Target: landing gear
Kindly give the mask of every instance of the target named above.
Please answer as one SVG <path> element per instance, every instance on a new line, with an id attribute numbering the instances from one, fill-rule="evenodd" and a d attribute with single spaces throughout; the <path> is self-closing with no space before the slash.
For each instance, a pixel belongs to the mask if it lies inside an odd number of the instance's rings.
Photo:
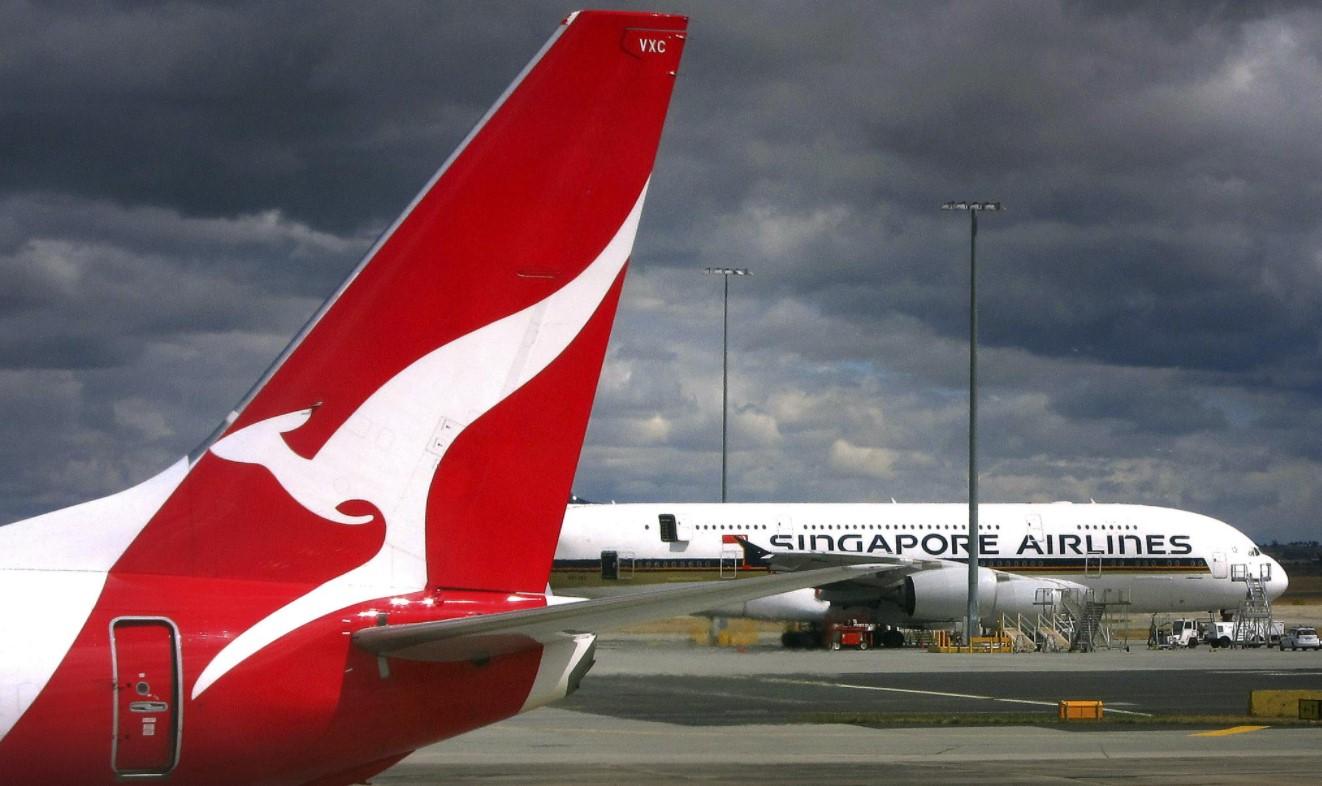
<path id="1" fill-rule="evenodd" d="M 835 624 L 827 626 L 800 624 L 783 632 L 781 636 L 781 643 L 784 648 L 794 650 L 808 650 L 822 648 L 838 649 L 835 645 L 844 636 L 843 646 L 865 650 L 877 647 L 888 649 L 902 648 L 906 642 L 905 634 L 902 630 L 894 628 L 883 630 L 875 630 L 873 625 L 857 625 Z"/>
<path id="2" fill-rule="evenodd" d="M 820 625 L 809 625 L 804 628 L 785 631 L 781 637 L 782 645 L 788 649 L 816 649 L 822 646 L 823 631 Z"/>
<path id="3" fill-rule="evenodd" d="M 787 631 L 782 634 L 781 638 L 782 646 L 788 649 L 803 649 L 807 646 L 804 640 L 805 634 L 800 631 Z"/>

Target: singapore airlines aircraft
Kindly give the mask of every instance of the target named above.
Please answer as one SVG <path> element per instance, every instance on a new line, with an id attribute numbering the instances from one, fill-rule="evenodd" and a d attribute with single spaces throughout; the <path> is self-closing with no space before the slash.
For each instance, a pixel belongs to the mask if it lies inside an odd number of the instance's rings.
<path id="1" fill-rule="evenodd" d="M 911 559 L 906 566 L 877 576 L 813 591 L 798 591 L 716 610 L 723 615 L 783 620 L 821 621 L 831 615 L 899 626 L 942 626 L 963 618 L 968 610 L 967 504 L 766 504 L 573 504 L 568 507 L 555 556 L 551 585 L 558 590 L 593 595 L 592 586 L 741 577 L 774 568 L 881 559 Z M 1245 598 L 1247 578 L 1259 580 L 1273 601 L 1287 588 L 1286 572 L 1240 531 L 1216 519 L 1180 510 L 1133 504 L 981 504 L 979 606 L 984 624 L 992 624 L 1002 613 L 1031 615 L 1062 591 L 1092 592 L 1094 600 L 1133 612 L 1200 611 L 1234 608 Z"/>
<path id="2" fill-rule="evenodd" d="M 867 567 L 829 569 L 825 574 L 661 590 L 635 597 L 555 604 L 546 589 L 550 564 L 685 38 L 685 17 L 584 11 L 570 17 L 209 441 L 162 473 L 113 496 L 0 527 L 0 782 L 25 785 L 167 780 L 175 784 L 345 784 L 361 782 L 423 745 L 511 716 L 567 694 L 591 664 L 594 628 L 677 614 L 867 572 Z"/>

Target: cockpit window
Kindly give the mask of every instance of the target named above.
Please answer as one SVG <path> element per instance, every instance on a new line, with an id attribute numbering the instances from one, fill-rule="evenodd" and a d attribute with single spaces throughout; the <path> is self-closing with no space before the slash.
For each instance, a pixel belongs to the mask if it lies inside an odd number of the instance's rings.
<path id="1" fill-rule="evenodd" d="M 1261 552 L 1257 547 L 1255 547 L 1249 551 L 1249 556 L 1259 556 Z"/>

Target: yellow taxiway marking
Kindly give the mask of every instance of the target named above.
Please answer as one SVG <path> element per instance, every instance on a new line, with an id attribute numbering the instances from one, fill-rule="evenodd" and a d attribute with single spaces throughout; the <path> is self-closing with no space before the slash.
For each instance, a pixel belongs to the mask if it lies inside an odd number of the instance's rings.
<path id="1" fill-rule="evenodd" d="M 1192 734 L 1188 736 L 1211 737 L 1218 737 L 1250 732 L 1259 731 L 1270 727 L 1267 726 L 1252 725 L 1244 725 L 1223 729 Z"/>

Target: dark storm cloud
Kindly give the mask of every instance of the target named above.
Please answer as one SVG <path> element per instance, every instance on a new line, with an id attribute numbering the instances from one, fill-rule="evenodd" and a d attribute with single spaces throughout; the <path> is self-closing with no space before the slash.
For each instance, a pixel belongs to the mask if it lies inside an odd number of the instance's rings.
<path id="1" fill-rule="evenodd" d="M 133 203 L 168 204 L 192 214 L 254 213 L 278 207 L 297 219 L 340 229 L 382 224 L 427 178 L 418 161 L 439 166 L 438 152 L 456 143 L 544 38 L 546 27 L 535 14 L 489 13 L 481 3 L 397 3 L 381 8 L 357 3 L 252 3 L 209 4 L 19 5 L 8 8 L 0 43 L 0 140 L 9 161 L 0 186 L 9 191 L 51 190 Z"/>
<path id="2" fill-rule="evenodd" d="M 6 292 L 6 307 L 0 314 L 0 368 L 88 368 L 118 366 L 131 361 L 143 348 L 142 341 L 165 335 L 262 328 L 271 325 L 282 298 L 309 298 L 307 309 L 332 289 L 366 244 L 320 233 L 270 214 L 220 219 L 187 218 L 159 208 L 124 209 L 68 198 L 12 198 L 0 201 L 6 213 L 27 231 L 27 237 L 12 245 L 12 253 L 0 254 L 0 289 Z"/>
<path id="3" fill-rule="evenodd" d="M 1322 513 L 1322 438 L 1322 147 L 1315 142 L 1322 120 L 1322 15 L 1309 3 L 675 3 L 666 9 L 691 14 L 691 33 L 576 485 L 590 499 L 710 499 L 719 485 L 721 288 L 701 267 L 742 264 L 756 273 L 731 285 L 731 486 L 734 500 L 962 499 L 964 483 L 968 219 L 936 209 L 950 198 L 1000 198 L 1010 210 L 984 219 L 979 238 L 985 487 L 992 499 L 1101 499 L 1193 507 L 1267 536 L 1298 534 Z M 169 463 L 209 431 L 528 60 L 572 4 L 413 2 L 0 4 L 0 412 L 0 518 L 11 518 L 111 491 Z"/>
<path id="4" fill-rule="evenodd" d="M 1187 390 L 1166 386 L 1151 388 L 1143 376 L 1132 374 L 1114 374 L 1103 380 L 1089 380 L 1061 391 L 1051 402 L 1051 410 L 1071 419 L 1122 420 L 1130 432 L 1169 436 L 1225 427 L 1228 421 L 1221 412 L 1209 406 Z"/>
<path id="5" fill-rule="evenodd" d="M 1308 248 L 1317 246 L 1309 207 L 1319 182 L 1300 173 L 1322 171 L 1322 154 L 1312 140 L 1322 114 L 1310 84 L 1320 75 L 1308 54 L 1318 39 L 1317 14 L 1189 10 L 1187 19 L 1174 11 L 1119 7 L 1111 13 L 1045 4 L 984 4 L 853 7 L 834 15 L 795 5 L 757 16 L 740 5 L 705 23 L 728 29 L 751 25 L 766 36 L 732 33 L 689 59 L 680 100 L 724 108 L 700 123 L 717 146 L 701 148 L 722 162 L 688 189 L 715 201 L 707 220 L 730 213 L 729 204 L 770 204 L 787 213 L 836 204 L 845 210 L 838 231 L 802 244 L 784 264 L 730 246 L 715 247 L 713 255 L 738 255 L 775 273 L 784 290 L 866 317 L 898 308 L 950 336 L 962 331 L 961 294 L 950 264 L 959 236 L 930 212 L 953 195 L 1005 197 L 1012 211 L 984 225 L 986 341 L 1057 355 L 1082 354 L 1111 362 L 1242 370 L 1273 358 L 1316 359 L 1317 311 L 1308 306 L 1321 294 Z"/>

